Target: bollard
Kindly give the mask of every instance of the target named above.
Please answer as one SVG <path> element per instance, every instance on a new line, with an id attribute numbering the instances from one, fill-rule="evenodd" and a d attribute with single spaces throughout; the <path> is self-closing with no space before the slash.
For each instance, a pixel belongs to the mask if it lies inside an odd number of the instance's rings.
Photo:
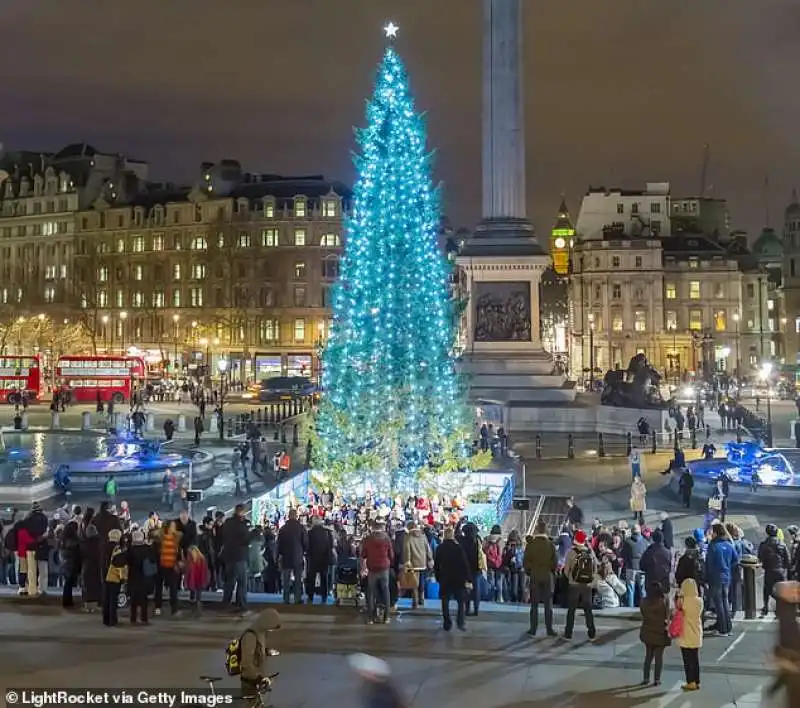
<path id="1" fill-rule="evenodd" d="M 286 444 L 287 440 L 286 434 L 286 430 L 285 425 L 282 425 L 280 431 L 280 435 L 281 443 Z"/>
<path id="2" fill-rule="evenodd" d="M 308 440 L 306 448 L 306 456 L 305 465 L 307 469 L 311 467 L 313 449 L 311 440 Z"/>
<path id="3" fill-rule="evenodd" d="M 152 433 L 155 429 L 155 417 L 153 413 L 148 413 L 146 417 L 145 430 Z"/>
<path id="4" fill-rule="evenodd" d="M 745 556 L 740 563 L 743 569 L 743 607 L 745 619 L 754 620 L 757 614 L 756 574 L 761 565 L 754 556 Z"/>
<path id="5" fill-rule="evenodd" d="M 232 420 L 229 416 L 226 427 L 227 429 L 227 434 L 228 438 L 229 438 L 233 437 L 233 427 Z"/>
<path id="6" fill-rule="evenodd" d="M 794 425 L 794 435 L 796 443 L 796 447 L 800 449 L 800 421 L 796 421 Z"/>
<path id="7" fill-rule="evenodd" d="M 56 430 L 60 428 L 60 416 L 58 411 L 51 411 L 51 429 Z"/>
<path id="8" fill-rule="evenodd" d="M 673 449 L 676 453 L 679 449 L 679 444 L 678 431 L 676 430 L 674 435 L 673 436 L 672 441 L 673 439 Z"/>
<path id="9" fill-rule="evenodd" d="M 112 426 L 114 430 L 118 433 L 122 432 L 125 428 L 124 419 L 122 413 L 116 411 L 111 418 Z"/>
<path id="10" fill-rule="evenodd" d="M 568 436 L 568 444 L 567 457 L 572 460 L 575 456 L 574 445 L 574 440 L 573 435 L 571 432 Z"/>
<path id="11" fill-rule="evenodd" d="M 654 429 L 651 433 L 651 450 L 652 454 L 656 454 L 657 450 L 657 435 L 655 430 Z"/>
<path id="12" fill-rule="evenodd" d="M 631 432 L 627 432 L 626 435 L 626 456 L 630 456 L 632 452 L 632 436 Z"/>
<path id="13" fill-rule="evenodd" d="M 282 421 L 287 417 L 288 413 L 288 408 L 287 403 L 285 400 L 281 405 L 281 421 Z"/>
<path id="14" fill-rule="evenodd" d="M 741 443 L 742 441 L 741 428 L 742 427 L 737 425 L 736 432 L 736 439 L 737 443 Z"/>
<path id="15" fill-rule="evenodd" d="M 697 442 L 696 429 L 692 428 L 690 432 L 690 436 L 691 448 L 696 450 L 697 446 Z"/>
<path id="16" fill-rule="evenodd" d="M 210 418 L 209 427 L 209 433 L 218 433 L 219 431 L 218 417 L 216 414 L 212 414 Z"/>
<path id="17" fill-rule="evenodd" d="M 710 424 L 705 426 L 705 431 L 706 441 L 709 441 L 711 437 L 711 428 Z"/>
<path id="18" fill-rule="evenodd" d="M 262 421 L 262 412 L 260 408 L 258 408 L 256 412 L 256 420 L 259 425 Z"/>
<path id="19" fill-rule="evenodd" d="M 292 444 L 294 448 L 299 446 L 299 424 L 294 424 L 293 428 L 292 437 Z"/>
<path id="20" fill-rule="evenodd" d="M 604 436 L 602 432 L 598 432 L 598 457 L 605 457 Z"/>
<path id="21" fill-rule="evenodd" d="M 279 432 L 278 428 L 276 428 L 273 439 L 276 442 L 280 441 L 279 440 Z"/>
<path id="22" fill-rule="evenodd" d="M 177 417 L 177 432 L 186 432 L 186 418 L 184 414 L 179 414 Z"/>
<path id="23" fill-rule="evenodd" d="M 91 430 L 91 413 L 88 411 L 84 411 L 81 415 L 81 430 L 86 431 Z"/>
<path id="24" fill-rule="evenodd" d="M 22 416 L 17 413 L 14 418 L 13 421 L 14 429 L 17 430 L 22 430 L 23 428 L 23 420 Z"/>
<path id="25" fill-rule="evenodd" d="M 537 433 L 535 440 L 535 455 L 536 459 L 542 459 L 542 444 L 541 435 Z"/>

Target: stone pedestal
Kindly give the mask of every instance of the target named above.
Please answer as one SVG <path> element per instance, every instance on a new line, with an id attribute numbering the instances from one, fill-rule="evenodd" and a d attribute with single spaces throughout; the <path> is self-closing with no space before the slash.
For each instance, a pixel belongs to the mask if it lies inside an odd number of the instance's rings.
<path id="1" fill-rule="evenodd" d="M 153 413 L 148 413 L 146 417 L 145 428 L 146 432 L 153 432 L 155 429 L 155 417 Z"/>
<path id="2" fill-rule="evenodd" d="M 84 411 L 81 415 L 81 428 L 84 432 L 92 429 L 91 422 L 91 413 L 88 411 Z"/>
<path id="3" fill-rule="evenodd" d="M 186 432 L 186 418 L 184 414 L 179 414 L 177 417 L 177 428 L 178 432 Z"/>

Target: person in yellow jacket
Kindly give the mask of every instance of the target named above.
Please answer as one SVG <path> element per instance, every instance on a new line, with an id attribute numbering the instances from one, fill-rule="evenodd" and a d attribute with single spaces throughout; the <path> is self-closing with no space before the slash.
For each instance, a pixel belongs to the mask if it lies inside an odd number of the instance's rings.
<path id="1" fill-rule="evenodd" d="M 173 521 L 163 525 L 160 537 L 158 570 L 155 581 L 155 604 L 154 615 L 160 615 L 163 598 L 163 588 L 165 584 L 168 589 L 171 615 L 175 616 L 178 612 L 178 591 L 180 587 L 181 572 L 180 563 L 180 545 L 181 535 L 177 530 L 177 524 Z"/>
<path id="2" fill-rule="evenodd" d="M 116 626 L 118 622 L 118 600 L 122 584 L 127 580 L 127 565 L 126 556 L 121 546 L 121 532 L 117 529 L 112 529 L 108 534 L 108 544 L 109 552 L 108 568 L 103 584 L 102 608 L 103 612 L 103 624 L 107 626 Z"/>

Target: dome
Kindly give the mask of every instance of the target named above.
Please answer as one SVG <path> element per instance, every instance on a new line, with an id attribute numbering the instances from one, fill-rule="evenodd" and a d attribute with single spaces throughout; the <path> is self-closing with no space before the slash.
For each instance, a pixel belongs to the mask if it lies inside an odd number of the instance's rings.
<path id="1" fill-rule="evenodd" d="M 759 258 L 782 258 L 783 252 L 783 242 L 776 232 L 770 227 L 765 227 L 754 243 L 752 249 L 753 255 Z M 796 205 L 800 211 L 800 204 Z"/>

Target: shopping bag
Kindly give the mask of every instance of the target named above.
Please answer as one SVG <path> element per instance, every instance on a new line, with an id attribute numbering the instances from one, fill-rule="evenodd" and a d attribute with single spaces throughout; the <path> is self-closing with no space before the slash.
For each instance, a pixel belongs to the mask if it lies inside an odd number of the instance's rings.
<path id="1" fill-rule="evenodd" d="M 400 590 L 416 590 L 419 585 L 419 579 L 417 573 L 412 570 L 404 570 L 399 577 L 398 584 Z"/>

